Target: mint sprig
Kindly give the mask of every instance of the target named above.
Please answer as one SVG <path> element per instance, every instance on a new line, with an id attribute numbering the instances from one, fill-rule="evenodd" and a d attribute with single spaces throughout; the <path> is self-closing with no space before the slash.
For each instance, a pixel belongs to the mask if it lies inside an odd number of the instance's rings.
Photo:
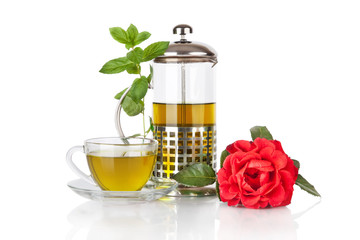
<path id="1" fill-rule="evenodd" d="M 121 105 L 128 116 L 136 116 L 141 113 L 143 114 L 143 122 L 144 138 L 150 131 L 145 131 L 144 101 L 148 88 L 151 86 L 152 74 L 152 68 L 150 65 L 150 73 L 147 77 L 142 75 L 141 70 L 141 64 L 149 61 L 165 53 L 169 45 L 169 41 L 163 41 L 152 43 L 144 49 L 136 46 L 148 39 L 151 35 L 149 32 L 145 31 L 139 33 L 137 27 L 132 24 L 125 30 L 120 27 L 113 27 L 109 29 L 111 36 L 118 42 L 125 45 L 125 48 L 130 51 L 123 57 L 116 58 L 106 62 L 100 70 L 101 73 L 108 74 L 117 74 L 125 71 L 129 74 L 136 74 L 140 76 L 134 79 L 130 90 Z M 120 99 L 127 88 L 116 94 L 115 99 Z"/>

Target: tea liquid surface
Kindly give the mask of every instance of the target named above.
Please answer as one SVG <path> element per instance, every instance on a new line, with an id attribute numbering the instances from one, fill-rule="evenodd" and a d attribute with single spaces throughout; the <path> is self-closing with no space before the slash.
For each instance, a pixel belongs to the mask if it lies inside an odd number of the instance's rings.
<path id="1" fill-rule="evenodd" d="M 216 113 L 216 103 L 196 104 L 173 104 L 153 103 L 153 120 L 155 125 L 160 126 L 174 126 L 181 127 L 210 126 L 215 125 L 216 121 L 215 119 Z"/>
<path id="2" fill-rule="evenodd" d="M 152 172 L 155 162 L 156 155 L 115 157 L 101 156 L 101 152 L 93 155 L 92 156 L 90 152 L 87 156 L 88 164 L 93 175 L 96 181 L 103 190 L 118 191 L 136 191 L 141 189 L 145 185 L 149 178 Z"/>

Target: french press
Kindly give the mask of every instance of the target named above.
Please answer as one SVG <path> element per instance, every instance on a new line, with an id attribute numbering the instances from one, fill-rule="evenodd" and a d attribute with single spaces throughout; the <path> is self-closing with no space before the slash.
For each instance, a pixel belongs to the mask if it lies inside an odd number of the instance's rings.
<path id="1" fill-rule="evenodd" d="M 186 166 L 196 163 L 205 163 L 216 169 L 216 110 L 215 87 L 215 66 L 217 62 L 217 55 L 214 49 L 204 43 L 194 42 L 187 39 L 188 34 L 193 33 L 193 29 L 188 25 L 176 25 L 173 30 L 173 34 L 180 34 L 180 39 L 170 44 L 165 54 L 154 59 L 153 66 L 153 88 L 154 94 L 153 111 L 154 137 L 158 140 L 159 144 L 157 160 L 154 170 L 154 177 L 170 178 L 175 174 Z"/>

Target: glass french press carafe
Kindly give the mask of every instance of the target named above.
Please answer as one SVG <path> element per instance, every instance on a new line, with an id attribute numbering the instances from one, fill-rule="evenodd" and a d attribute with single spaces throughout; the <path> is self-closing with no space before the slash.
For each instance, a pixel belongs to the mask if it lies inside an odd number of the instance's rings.
<path id="1" fill-rule="evenodd" d="M 173 30 L 173 34 L 179 34 L 181 38 L 177 41 L 170 44 L 165 54 L 154 59 L 153 68 L 153 85 L 154 97 L 153 108 L 154 136 L 159 142 L 158 156 L 154 171 L 154 177 L 172 178 L 171 177 L 186 166 L 195 163 L 206 163 L 215 169 L 216 167 L 216 119 L 215 78 L 214 73 L 217 60 L 217 55 L 214 49 L 205 44 L 188 40 L 186 35 L 193 32 L 192 28 L 188 25 L 177 25 Z"/>

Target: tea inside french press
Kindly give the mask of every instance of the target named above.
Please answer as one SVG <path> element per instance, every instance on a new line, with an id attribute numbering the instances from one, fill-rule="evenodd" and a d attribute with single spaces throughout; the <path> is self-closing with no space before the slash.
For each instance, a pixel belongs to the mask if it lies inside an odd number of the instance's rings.
<path id="1" fill-rule="evenodd" d="M 216 169 L 216 110 L 215 87 L 215 66 L 217 62 L 217 55 L 214 49 L 205 44 L 189 40 L 188 35 L 192 33 L 193 29 L 188 25 L 178 25 L 173 30 L 173 34 L 180 34 L 180 39 L 170 44 L 165 54 L 154 59 L 153 68 L 153 83 L 154 97 L 153 108 L 154 136 L 159 142 L 159 146 L 157 160 L 154 171 L 154 177 L 172 178 L 171 177 L 186 166 L 195 163 L 205 163 Z"/>

